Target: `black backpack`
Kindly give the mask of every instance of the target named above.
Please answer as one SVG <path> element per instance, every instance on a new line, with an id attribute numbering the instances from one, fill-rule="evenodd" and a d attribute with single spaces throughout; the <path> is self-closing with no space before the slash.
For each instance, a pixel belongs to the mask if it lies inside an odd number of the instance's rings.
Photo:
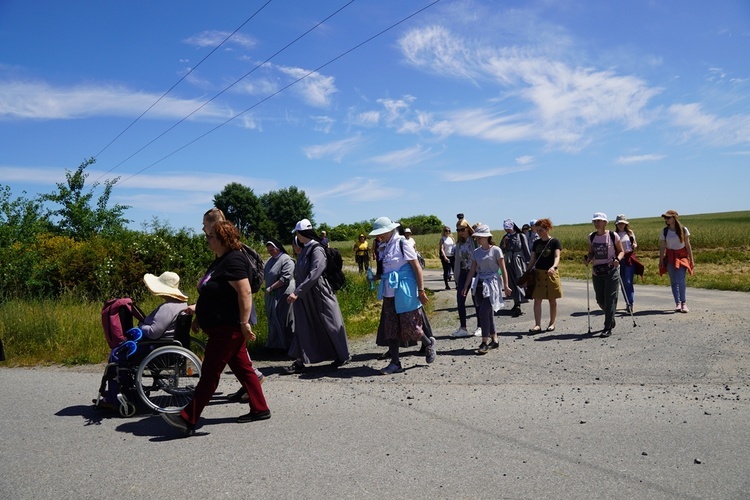
<path id="1" fill-rule="evenodd" d="M 251 274 L 249 278 L 252 293 L 257 293 L 261 288 L 264 281 L 264 263 L 261 257 L 254 249 L 243 243 L 241 251 L 249 261 L 251 269 Z"/>
<path id="2" fill-rule="evenodd" d="M 346 278 L 343 269 L 343 261 L 340 252 L 337 248 L 333 248 L 329 246 L 324 246 L 316 242 L 316 245 L 322 247 L 325 252 L 327 265 L 325 270 L 324 275 L 334 293 L 346 285 Z"/>

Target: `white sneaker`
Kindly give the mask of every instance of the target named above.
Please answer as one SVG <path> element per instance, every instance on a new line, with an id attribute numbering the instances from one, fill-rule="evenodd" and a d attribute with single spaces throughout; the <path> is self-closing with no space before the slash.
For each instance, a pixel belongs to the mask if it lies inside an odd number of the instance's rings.
<path id="1" fill-rule="evenodd" d="M 482 331 L 481 327 L 478 327 L 475 331 L 473 335 L 476 337 L 481 337 L 482 335 Z"/>
<path id="2" fill-rule="evenodd" d="M 468 337 L 472 335 L 463 327 L 461 327 L 450 336 L 457 338 L 464 337 Z"/>

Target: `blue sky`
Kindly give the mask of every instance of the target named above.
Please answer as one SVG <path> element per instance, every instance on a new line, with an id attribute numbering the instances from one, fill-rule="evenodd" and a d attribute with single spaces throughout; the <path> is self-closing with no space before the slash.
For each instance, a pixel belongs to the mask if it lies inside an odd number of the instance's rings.
<path id="1" fill-rule="evenodd" d="M 10 185 L 15 196 L 49 192 L 86 158 L 96 156 L 88 182 L 120 177 L 111 201 L 132 206 L 126 213 L 136 228 L 154 216 L 175 226 L 199 230 L 201 216 L 227 182 L 240 182 L 258 194 L 295 185 L 306 192 L 315 206 L 315 220 L 333 225 L 375 218 L 433 214 L 452 226 L 457 211 L 499 230 L 505 217 L 521 222 L 547 216 L 557 224 L 587 222 L 595 211 L 639 217 L 657 216 L 669 208 L 684 214 L 750 209 L 745 193 L 750 179 L 750 2 L 684 0 L 611 2 L 570 0 L 520 1 L 405 0 L 353 1 L 267 0 L 207 2 L 1 0 L 0 17 L 0 184 Z"/>

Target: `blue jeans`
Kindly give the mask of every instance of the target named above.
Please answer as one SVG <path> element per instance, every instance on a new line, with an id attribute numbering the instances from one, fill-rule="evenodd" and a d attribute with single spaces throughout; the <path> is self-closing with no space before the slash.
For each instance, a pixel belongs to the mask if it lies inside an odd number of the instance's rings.
<path id="1" fill-rule="evenodd" d="M 687 267 L 682 266 L 678 269 L 673 266 L 670 262 L 667 267 L 669 278 L 670 276 L 671 287 L 675 303 L 682 303 L 686 302 L 686 279 Z"/>
<path id="2" fill-rule="evenodd" d="M 632 306 L 634 302 L 634 287 L 633 282 L 635 271 L 635 265 L 626 265 L 620 264 L 620 275 L 625 291 L 627 303 Z"/>

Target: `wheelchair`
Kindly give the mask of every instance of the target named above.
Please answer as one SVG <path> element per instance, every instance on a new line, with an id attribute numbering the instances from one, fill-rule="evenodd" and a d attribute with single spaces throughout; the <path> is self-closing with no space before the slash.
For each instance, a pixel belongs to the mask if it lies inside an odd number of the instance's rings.
<path id="1" fill-rule="evenodd" d="M 166 413 L 178 413 L 190 402 L 201 373 L 201 358 L 191 348 L 202 354 L 206 347 L 200 342 L 190 338 L 191 315 L 180 314 L 177 319 L 174 337 L 153 340 L 143 339 L 126 341 L 113 349 L 105 369 L 97 396 L 94 401 L 95 407 L 113 406 L 122 417 L 133 417 L 140 409 Z"/>

